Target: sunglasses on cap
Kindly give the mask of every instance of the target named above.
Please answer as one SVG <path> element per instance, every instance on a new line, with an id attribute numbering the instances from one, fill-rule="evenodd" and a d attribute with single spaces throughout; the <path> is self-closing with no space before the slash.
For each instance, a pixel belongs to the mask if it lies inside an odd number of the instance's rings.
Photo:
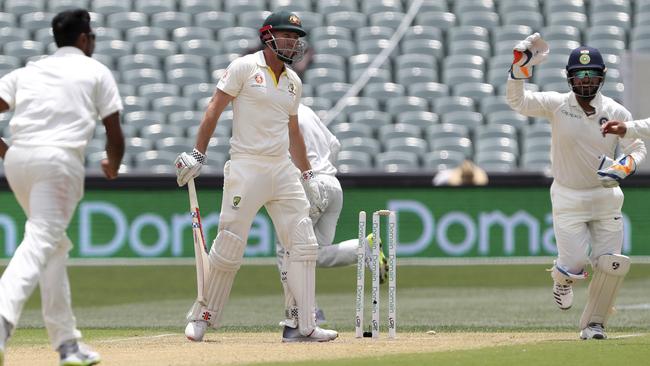
<path id="1" fill-rule="evenodd" d="M 573 72 L 572 76 L 579 79 L 583 79 L 587 77 L 591 78 L 594 77 L 602 77 L 603 73 L 602 72 L 598 70 L 593 70 L 587 69 L 585 70 L 578 70 L 574 72 Z"/>

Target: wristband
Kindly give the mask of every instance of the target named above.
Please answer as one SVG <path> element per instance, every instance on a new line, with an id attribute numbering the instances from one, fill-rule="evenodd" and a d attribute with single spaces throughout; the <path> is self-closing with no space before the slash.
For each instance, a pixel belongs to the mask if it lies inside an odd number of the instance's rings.
<path id="1" fill-rule="evenodd" d="M 191 154 L 191 156 L 195 158 L 197 162 L 203 165 L 205 165 L 207 161 L 207 156 L 199 151 L 195 148 L 194 148 Z"/>
<path id="2" fill-rule="evenodd" d="M 302 173 L 302 180 L 305 181 L 309 180 L 313 178 L 314 178 L 314 174 L 313 170 L 309 169 L 311 170 L 307 170 L 303 172 Z"/>

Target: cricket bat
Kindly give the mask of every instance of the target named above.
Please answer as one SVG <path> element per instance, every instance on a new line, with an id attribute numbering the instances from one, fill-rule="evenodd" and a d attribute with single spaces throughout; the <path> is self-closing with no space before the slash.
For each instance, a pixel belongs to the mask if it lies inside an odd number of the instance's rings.
<path id="1" fill-rule="evenodd" d="M 190 205 L 190 212 L 192 223 L 193 240 L 194 244 L 195 259 L 197 279 L 197 302 L 205 305 L 205 299 L 204 295 L 205 287 L 205 279 L 207 276 L 209 270 L 208 249 L 206 245 L 201 222 L 200 212 L 194 179 L 190 179 L 187 185 L 188 186 Z"/>

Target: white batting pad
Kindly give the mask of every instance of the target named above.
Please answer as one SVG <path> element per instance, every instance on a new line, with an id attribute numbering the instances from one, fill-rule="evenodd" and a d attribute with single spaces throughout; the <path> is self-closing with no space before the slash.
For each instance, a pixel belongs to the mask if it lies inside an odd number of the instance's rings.
<path id="1" fill-rule="evenodd" d="M 308 336 L 313 331 L 316 325 L 314 312 L 315 306 L 315 272 L 316 262 L 318 255 L 318 247 L 310 219 L 306 218 L 301 221 L 297 226 L 291 239 L 292 245 L 289 250 L 287 272 L 286 276 L 288 288 L 295 300 L 298 310 L 298 323 L 301 334 Z"/>
<path id="2" fill-rule="evenodd" d="M 202 320 L 207 321 L 210 326 L 215 328 L 218 327 L 222 312 L 229 295 L 236 274 L 241 265 L 245 247 L 245 244 L 241 238 L 235 234 L 226 230 L 220 230 L 213 244 L 208 258 L 210 263 L 210 268 L 206 286 L 206 297 L 207 303 L 196 311 L 196 306 L 192 309 L 191 320 Z"/>
<path id="3" fill-rule="evenodd" d="M 278 251 L 278 258 L 280 270 L 281 282 L 285 298 L 285 319 L 281 324 L 295 329 L 298 325 L 298 310 L 295 299 L 291 291 L 287 282 L 287 276 L 289 269 L 289 263 L 288 252 L 283 249 Z M 280 253 L 282 253 L 282 258 L 280 261 Z"/>
<path id="4" fill-rule="evenodd" d="M 580 321 L 581 330 L 587 327 L 589 323 L 600 323 L 605 327 L 616 298 L 618 290 L 630 268 L 630 260 L 627 256 L 616 254 L 609 254 L 598 257 L 594 275 L 588 289 L 588 300 Z"/>

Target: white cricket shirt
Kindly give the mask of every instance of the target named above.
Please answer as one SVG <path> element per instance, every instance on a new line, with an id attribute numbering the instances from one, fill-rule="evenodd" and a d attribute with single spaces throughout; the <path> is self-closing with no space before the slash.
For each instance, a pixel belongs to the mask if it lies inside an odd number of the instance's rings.
<path id="1" fill-rule="evenodd" d="M 234 97 L 233 102 L 233 121 L 232 136 L 230 140 L 231 148 L 230 155 L 243 154 L 250 155 L 281 156 L 286 155 L 289 148 L 288 122 L 290 115 L 297 115 L 302 89 L 301 80 L 293 70 L 286 68 L 277 81 L 273 72 L 266 64 L 262 50 L 258 52 L 241 57 L 233 61 L 217 84 L 217 88 Z"/>
<path id="2" fill-rule="evenodd" d="M 10 125 L 12 145 L 32 147 L 43 146 L 51 146 L 76 149 L 83 155 L 86 144 L 92 137 L 95 129 L 97 117 L 102 119 L 123 109 L 116 83 L 110 70 L 98 61 L 87 56 L 77 47 L 61 47 L 54 54 L 34 62 L 29 62 L 25 67 L 14 70 L 0 79 L 0 96 L 14 112 Z"/>
<path id="3" fill-rule="evenodd" d="M 590 103 L 596 109 L 593 115 L 587 116 L 577 101 L 574 93 L 540 92 L 524 91 L 524 81 L 508 79 L 506 97 L 509 104 L 515 111 L 528 116 L 545 117 L 550 121 L 552 130 L 551 158 L 552 164 L 552 175 L 557 182 L 566 187 L 574 189 L 585 189 L 601 187 L 596 172 L 600 162 L 599 157 L 605 154 L 613 159 L 618 144 L 623 154 L 630 154 L 638 164 L 645 158 L 646 150 L 644 143 L 639 139 L 623 138 L 609 134 L 603 137 L 600 131 L 600 125 L 609 120 L 630 121 L 631 113 L 612 99 L 599 93 Z"/>
<path id="4" fill-rule="evenodd" d="M 332 162 L 335 158 L 336 154 L 340 148 L 340 144 L 338 140 L 322 122 L 313 110 L 303 104 L 299 104 L 298 115 L 299 126 L 305 142 L 307 153 L 307 157 L 315 174 L 325 174 L 333 176 L 338 172 Z"/>
<path id="5" fill-rule="evenodd" d="M 646 139 L 650 138 L 650 118 L 647 119 L 637 120 L 625 122 L 627 129 L 625 136 L 627 138 L 641 138 Z"/>

